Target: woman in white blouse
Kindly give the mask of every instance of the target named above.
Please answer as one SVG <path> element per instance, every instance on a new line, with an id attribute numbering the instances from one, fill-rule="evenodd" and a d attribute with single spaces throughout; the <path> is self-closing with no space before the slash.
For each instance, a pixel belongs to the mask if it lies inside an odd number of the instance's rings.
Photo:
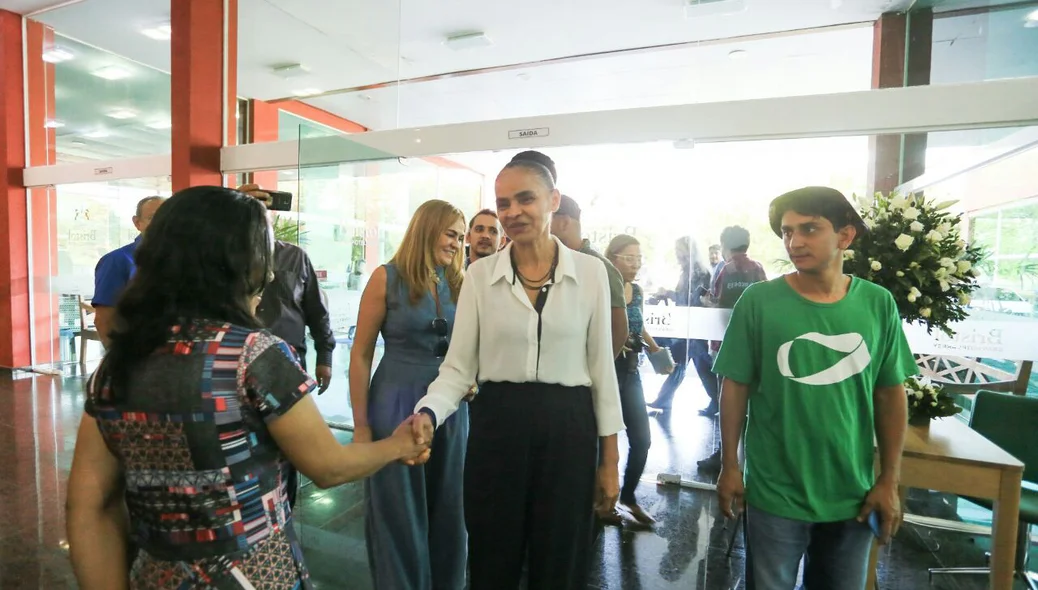
<path id="1" fill-rule="evenodd" d="M 586 588 L 594 511 L 610 513 L 619 493 L 617 433 L 624 428 L 612 352 L 608 285 L 605 269 L 600 260 L 568 249 L 549 233 L 551 217 L 561 198 L 546 167 L 532 161 L 509 162 L 495 183 L 498 214 L 511 243 L 499 253 L 471 264 L 460 294 L 452 342 L 438 375 L 416 407 L 415 433 L 427 437 L 454 412 L 474 381 L 480 384 L 479 394 L 470 404 L 470 435 L 464 477 L 465 518 L 469 534 L 470 589 L 517 589 L 525 560 L 531 590 Z"/>

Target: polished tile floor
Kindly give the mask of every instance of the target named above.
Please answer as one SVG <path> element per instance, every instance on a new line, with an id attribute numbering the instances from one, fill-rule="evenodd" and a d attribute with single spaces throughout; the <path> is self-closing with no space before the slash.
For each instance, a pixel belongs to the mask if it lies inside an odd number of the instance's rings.
<path id="1" fill-rule="evenodd" d="M 718 516 L 715 499 L 711 492 L 657 486 L 653 481 L 658 472 L 678 473 L 686 478 L 709 482 L 711 477 L 696 473 L 695 461 L 705 456 L 715 443 L 715 422 L 695 413 L 705 402 L 704 395 L 691 378 L 678 393 L 675 411 L 652 419 L 653 445 L 644 483 L 639 487 L 639 501 L 660 520 L 654 529 L 603 529 L 596 544 L 591 588 L 637 590 L 663 588 L 730 589 L 743 588 L 744 549 L 738 535 L 729 559 L 725 557 L 734 529 Z M 83 400 L 83 379 L 72 364 L 61 377 L 21 373 L 0 375 L 0 457 L 0 491 L 7 500 L 5 526 L 0 527 L 0 589 L 59 589 L 76 587 L 65 549 L 63 497 Z M 304 486 L 296 519 L 317 589 L 345 588 L 360 590 L 370 588 L 363 539 L 361 485 L 353 484 L 326 491 Z M 976 576 L 942 576 L 929 583 L 926 568 L 940 566 L 980 566 L 985 562 L 986 538 L 906 526 L 881 561 L 880 587 L 896 589 L 978 589 L 986 587 L 984 578 Z M 955 519 L 965 514 L 985 516 L 981 511 L 949 496 L 914 491 L 909 504 L 913 513 Z M 646 376 L 646 395 L 652 397 L 660 381 L 654 376 Z M 323 397 L 345 395 L 344 390 L 334 388 Z M 349 433 L 338 433 L 345 442 Z"/>

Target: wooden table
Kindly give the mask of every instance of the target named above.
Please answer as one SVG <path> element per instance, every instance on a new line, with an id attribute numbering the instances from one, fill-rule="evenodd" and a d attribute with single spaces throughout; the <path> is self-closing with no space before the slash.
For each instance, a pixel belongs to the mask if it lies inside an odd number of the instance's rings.
<path id="1" fill-rule="evenodd" d="M 947 418 L 932 422 L 928 432 L 919 428 L 908 427 L 901 469 L 901 485 L 902 507 L 908 488 L 918 488 L 994 500 L 992 536 L 990 590 L 1011 590 L 1013 584 L 1014 564 L 1023 464 L 957 418 Z M 868 588 L 876 588 L 876 566 L 879 553 L 877 543 L 874 543 L 870 557 Z"/>

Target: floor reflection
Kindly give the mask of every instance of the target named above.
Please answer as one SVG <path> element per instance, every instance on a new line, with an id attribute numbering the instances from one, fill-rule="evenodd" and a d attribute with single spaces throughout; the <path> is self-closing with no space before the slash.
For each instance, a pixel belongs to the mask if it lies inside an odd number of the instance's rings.
<path id="1" fill-rule="evenodd" d="M 657 486 L 653 481 L 658 472 L 676 473 L 690 479 L 712 483 L 711 475 L 697 473 L 695 462 L 713 451 L 717 436 L 715 421 L 697 415 L 707 398 L 690 378 L 678 393 L 673 412 L 652 418 L 652 446 L 645 480 L 638 489 L 639 503 L 659 519 L 655 528 L 602 529 L 596 542 L 590 588 L 636 590 L 679 588 L 743 589 L 744 548 L 739 534 L 728 557 L 735 525 L 719 517 L 713 493 Z M 64 537 L 64 491 L 83 402 L 83 378 L 77 365 L 71 365 L 62 377 L 19 373 L 0 376 L 0 448 L 3 456 L 0 489 L 6 499 L 7 522 L 0 529 L 0 589 L 40 588 L 51 589 L 75 588 Z M 363 538 L 362 485 L 353 484 L 322 491 L 311 485 L 304 487 L 297 513 L 297 523 L 316 588 L 370 589 Z M 930 586 L 925 569 L 931 566 L 983 566 L 989 539 L 907 526 L 881 562 L 880 583 L 883 588 L 981 589 L 987 581 L 979 576 L 939 577 Z M 914 490 L 908 503 L 913 513 L 956 519 L 972 508 L 950 496 Z M 337 371 L 338 385 L 323 396 L 329 405 L 345 407 L 345 375 Z M 646 394 L 650 397 L 663 380 L 653 375 L 644 375 Z M 345 443 L 349 433 L 335 433 Z"/>

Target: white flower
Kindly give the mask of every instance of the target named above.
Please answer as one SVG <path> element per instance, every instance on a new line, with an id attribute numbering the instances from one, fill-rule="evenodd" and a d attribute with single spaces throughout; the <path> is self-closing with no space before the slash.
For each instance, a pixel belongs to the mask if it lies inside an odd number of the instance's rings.
<path id="1" fill-rule="evenodd" d="M 899 271 L 896 272 L 896 276 L 900 278 L 905 276 L 905 274 L 904 272 L 899 270 Z"/>
<path id="2" fill-rule="evenodd" d="M 943 267 L 937 269 L 934 273 L 935 278 L 940 279 L 938 280 L 948 277 L 950 273 L 948 269 Z"/>
<path id="3" fill-rule="evenodd" d="M 936 243 L 941 241 L 944 239 L 944 235 L 940 232 L 936 230 L 932 230 L 927 234 L 926 239 L 931 242 Z"/>
<path id="4" fill-rule="evenodd" d="M 919 390 L 915 390 L 913 393 L 914 397 L 918 399 L 921 399 L 923 396 L 923 392 Z"/>
<path id="5" fill-rule="evenodd" d="M 921 293 L 916 287 L 912 287 L 909 292 L 907 296 L 907 300 L 912 303 L 916 301 L 921 294 Z"/>
<path id="6" fill-rule="evenodd" d="M 941 266 L 949 269 L 953 269 L 957 266 L 953 259 L 946 257 L 941 258 L 939 262 Z"/>
<path id="7" fill-rule="evenodd" d="M 942 292 L 946 292 L 950 290 L 950 285 L 947 281 L 943 280 L 939 280 L 940 287 Z"/>
<path id="8" fill-rule="evenodd" d="M 903 251 L 907 251 L 910 246 L 914 243 L 914 239 L 912 236 L 902 233 L 897 238 L 894 243 L 899 249 Z"/>
<path id="9" fill-rule="evenodd" d="M 844 259 L 847 260 L 853 260 L 855 254 L 854 250 L 848 250 L 844 251 Z"/>
<path id="10" fill-rule="evenodd" d="M 942 234 L 947 235 L 951 232 L 952 228 L 951 223 L 947 222 L 943 222 L 937 227 L 937 231 L 941 232 Z"/>
<path id="11" fill-rule="evenodd" d="M 967 260 L 961 260 L 956 263 L 957 265 L 957 269 L 959 274 L 963 274 L 972 269 L 972 264 L 971 262 Z"/>
<path id="12" fill-rule="evenodd" d="M 959 303 L 965 306 L 969 305 L 971 302 L 971 297 L 964 293 L 959 295 Z"/>
<path id="13" fill-rule="evenodd" d="M 916 220 L 920 216 L 921 212 L 914 207 L 909 207 L 902 212 L 903 218 L 910 221 Z"/>
<path id="14" fill-rule="evenodd" d="M 922 318 L 928 318 L 930 317 L 932 312 L 930 308 L 921 308 L 919 312 Z"/>
<path id="15" fill-rule="evenodd" d="M 867 228 L 871 230 L 874 229 L 877 223 L 874 219 L 870 218 L 864 220 L 865 224 L 866 224 Z"/>
<path id="16" fill-rule="evenodd" d="M 910 303 L 914 303 L 917 300 L 918 296 L 910 293 L 906 296 L 906 298 Z"/>
<path id="17" fill-rule="evenodd" d="M 875 260 L 872 260 L 870 266 L 873 271 L 879 271 L 882 269 L 882 265 L 879 261 Z"/>
<path id="18" fill-rule="evenodd" d="M 909 225 L 910 230 L 917 233 L 923 231 L 924 225 L 918 221 L 914 221 Z"/>
<path id="19" fill-rule="evenodd" d="M 937 400 L 930 403 L 931 407 L 936 407 L 938 404 Z"/>
<path id="20" fill-rule="evenodd" d="M 909 268 L 910 268 L 914 269 L 919 267 L 919 266 L 918 262 L 914 261 L 910 263 Z"/>
<path id="21" fill-rule="evenodd" d="M 890 201 L 889 206 L 892 210 L 898 210 L 903 209 L 908 205 L 909 200 L 906 196 L 897 195 L 892 197 Z"/>
<path id="22" fill-rule="evenodd" d="M 966 242 L 962 239 L 961 238 L 956 241 L 956 245 L 959 250 L 965 250 L 967 246 Z"/>

